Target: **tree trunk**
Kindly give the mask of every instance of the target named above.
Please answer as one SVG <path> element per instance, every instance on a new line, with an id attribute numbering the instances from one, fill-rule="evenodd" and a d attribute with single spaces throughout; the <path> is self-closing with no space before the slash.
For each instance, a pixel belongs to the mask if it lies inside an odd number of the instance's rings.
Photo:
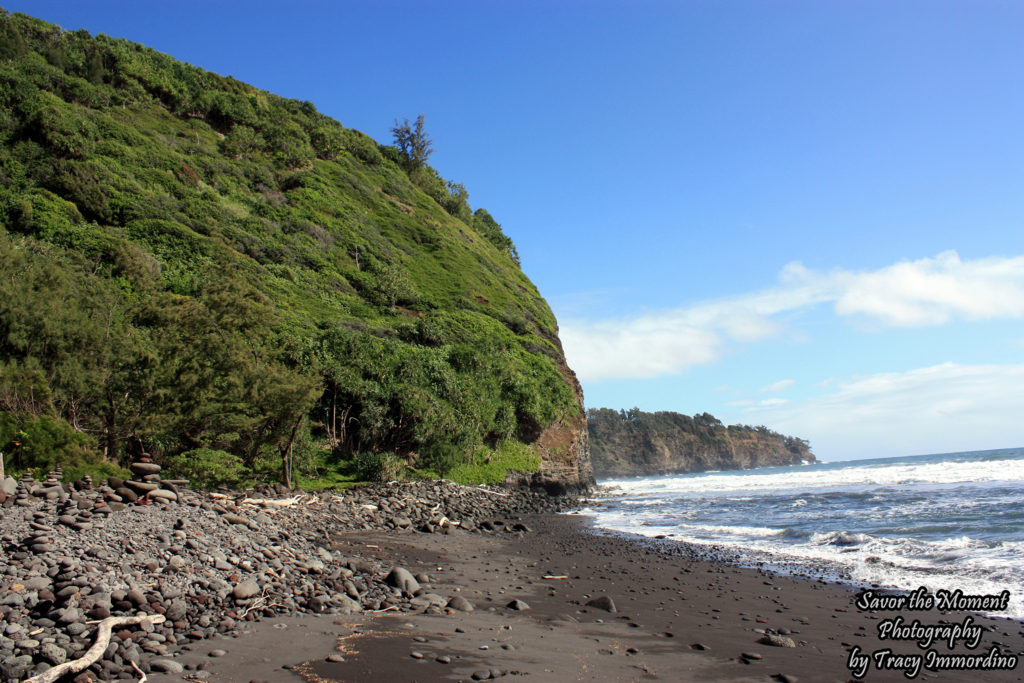
<path id="1" fill-rule="evenodd" d="M 305 418 L 304 414 L 299 416 L 293 426 L 286 444 L 280 448 L 282 459 L 282 478 L 286 487 L 292 489 L 293 449 L 293 445 L 297 432 Z"/>
<path id="2" fill-rule="evenodd" d="M 117 434 L 116 429 L 116 411 L 112 399 L 108 395 L 108 404 L 105 410 L 104 419 L 105 443 L 106 459 L 111 463 L 119 464 L 119 451 Z"/>

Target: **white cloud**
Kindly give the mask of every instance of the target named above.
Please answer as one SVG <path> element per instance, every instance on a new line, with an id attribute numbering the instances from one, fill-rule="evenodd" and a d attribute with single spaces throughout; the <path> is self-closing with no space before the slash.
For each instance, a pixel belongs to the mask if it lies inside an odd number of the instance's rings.
<path id="1" fill-rule="evenodd" d="M 784 390 L 796 384 L 796 380 L 792 379 L 784 379 L 761 388 L 760 393 L 772 393 Z"/>
<path id="2" fill-rule="evenodd" d="M 827 459 L 905 455 L 1024 446 L 1024 393 L 1020 388 L 1024 383 L 1024 364 L 984 365 L 962 365 L 946 363 L 903 372 L 875 374 L 838 383 L 834 391 L 808 399 L 775 405 L 745 405 L 742 411 L 744 421 L 767 424 L 779 431 L 809 439 L 817 456 Z"/>
<path id="3" fill-rule="evenodd" d="M 1019 317 L 1024 315 L 1024 256 L 1008 259 L 989 258 L 963 262 L 955 251 L 947 251 L 934 258 L 899 263 L 877 271 L 845 277 L 845 286 L 836 303 L 836 311 L 842 315 L 862 314 L 878 318 L 884 323 L 895 326 L 920 326 L 944 324 L 956 317 L 975 320 L 1003 317 Z"/>
<path id="4" fill-rule="evenodd" d="M 857 272 L 838 269 L 828 272 L 814 271 L 797 262 L 787 264 L 780 273 L 778 286 L 736 297 L 698 303 L 691 306 L 617 320 L 591 321 L 577 319 L 563 320 L 561 335 L 570 364 L 584 382 L 618 378 L 648 378 L 681 373 L 691 366 L 716 362 L 730 343 L 753 343 L 789 332 L 776 317 L 783 313 L 801 311 L 830 301 L 839 316 L 864 316 L 889 326 L 907 327 L 944 324 L 959 318 L 971 320 L 1024 317 L 1024 256 L 964 261 L 952 250 L 934 257 L 902 262 L 873 271 Z"/>

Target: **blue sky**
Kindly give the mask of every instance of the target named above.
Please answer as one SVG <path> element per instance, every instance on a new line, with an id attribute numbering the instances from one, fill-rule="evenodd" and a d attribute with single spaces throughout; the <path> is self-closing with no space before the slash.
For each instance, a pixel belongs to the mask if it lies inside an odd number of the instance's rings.
<path id="1" fill-rule="evenodd" d="M 573 2 L 213 2 L 2 1 L 4 6 L 74 29 L 133 39 L 188 62 L 315 105 L 344 124 L 387 142 L 394 120 L 424 114 L 436 151 L 430 162 L 446 177 L 466 185 L 472 206 L 487 208 L 516 242 L 525 268 L 557 313 L 569 361 L 582 379 L 588 406 L 713 413 L 727 423 L 761 424 L 806 438 L 825 460 L 1024 446 L 1024 40 L 1024 3 L 985 0 Z"/>

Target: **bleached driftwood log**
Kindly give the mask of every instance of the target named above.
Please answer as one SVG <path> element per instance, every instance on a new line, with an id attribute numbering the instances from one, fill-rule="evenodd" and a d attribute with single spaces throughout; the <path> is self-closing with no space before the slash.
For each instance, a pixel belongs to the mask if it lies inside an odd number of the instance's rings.
<path id="1" fill-rule="evenodd" d="M 115 627 L 138 625 L 146 623 L 156 625 L 162 623 L 167 619 L 164 615 L 157 614 L 131 617 L 112 617 L 96 622 L 89 622 L 99 624 L 96 641 L 81 658 L 58 665 L 34 677 L 27 679 L 25 683 L 53 683 L 66 675 L 79 673 L 101 658 L 110 642 L 112 632 Z"/>
<path id="2" fill-rule="evenodd" d="M 242 500 L 242 504 L 248 504 L 266 507 L 290 507 L 298 504 L 301 499 L 301 496 L 294 496 L 296 497 L 281 499 L 264 499 L 246 498 Z"/>

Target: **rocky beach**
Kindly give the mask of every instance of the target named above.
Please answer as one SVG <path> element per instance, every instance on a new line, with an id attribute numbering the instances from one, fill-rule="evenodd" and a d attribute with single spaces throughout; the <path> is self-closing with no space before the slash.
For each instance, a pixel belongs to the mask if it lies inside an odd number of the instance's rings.
<path id="1" fill-rule="evenodd" d="M 848 652 L 880 649 L 877 624 L 894 613 L 859 611 L 854 590 L 813 577 L 782 577 L 734 565 L 713 549 L 593 533 L 582 516 L 560 514 L 576 501 L 523 491 L 492 490 L 443 482 L 393 483 L 338 492 L 301 493 L 275 488 L 241 492 L 195 492 L 161 480 L 154 465 L 134 468 L 139 481 L 60 485 L 56 474 L 45 482 L 7 480 L 2 521 L 3 556 L 0 589 L 0 666 L 4 680 L 41 680 L 87 655 L 108 623 L 109 641 L 85 671 L 68 671 L 60 680 L 240 681 L 483 680 L 512 677 L 534 680 L 849 680 Z M 972 615 L 985 629 L 979 653 L 997 645 L 1003 653 L 1021 653 L 1024 643 L 1019 622 Z M 978 671 L 921 671 L 921 680 L 974 680 Z M 985 680 L 1021 680 L 1022 670 L 984 671 Z M 868 680 L 906 680 L 902 670 L 871 673 Z M 961 614 L 905 615 L 914 618 L 961 622 Z M 914 643 L 896 643 L 893 650 L 914 651 Z M 125 490 L 140 493 L 133 504 L 125 502 Z"/>

